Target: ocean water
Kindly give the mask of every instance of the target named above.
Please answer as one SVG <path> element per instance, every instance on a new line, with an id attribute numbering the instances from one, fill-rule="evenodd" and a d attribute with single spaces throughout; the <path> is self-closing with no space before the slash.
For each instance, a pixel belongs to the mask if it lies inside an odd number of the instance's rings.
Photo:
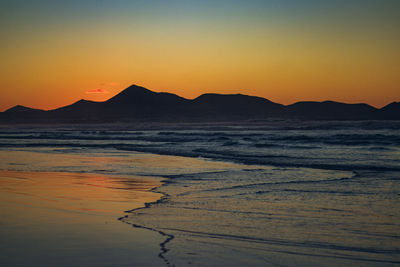
<path id="1" fill-rule="evenodd" d="M 166 265 L 177 266 L 193 265 L 198 266 L 273 266 L 323 265 L 388 266 L 400 264 L 400 123 L 393 122 L 331 123 L 304 123 L 292 126 L 251 128 L 238 126 L 202 129 L 142 130 L 91 129 L 66 128 L 40 129 L 31 128 L 5 129 L 0 130 L 0 150 L 9 152 L 7 158 L 3 158 L 0 169 L 14 171 L 80 172 L 124 176 L 158 177 L 164 181 L 163 185 L 153 190 L 163 196 L 156 202 L 147 204 L 145 208 L 129 210 L 119 218 L 120 222 L 157 234 L 162 237 L 155 257 Z M 73 160 L 78 154 L 80 158 L 78 164 L 55 162 L 58 154 Z M 38 157 L 22 160 L 19 155 L 26 152 L 37 153 Z M 95 157 L 110 159 L 96 164 Z M 87 157 L 86 165 L 82 157 Z"/>

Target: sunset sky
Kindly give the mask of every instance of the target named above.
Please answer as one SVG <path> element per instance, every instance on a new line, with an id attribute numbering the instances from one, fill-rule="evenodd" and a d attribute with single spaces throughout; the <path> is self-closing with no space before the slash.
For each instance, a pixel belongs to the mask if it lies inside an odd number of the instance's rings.
<path id="1" fill-rule="evenodd" d="M 261 96 L 280 103 L 289 104 L 303 100 L 332 100 L 350 103 L 366 102 L 379 108 L 393 101 L 400 101 L 400 1 L 392 0 L 342 0 L 328 1 L 318 0 L 230 1 L 226 0 L 144 1 L 83 1 L 71 0 L 1 1 L 0 14 L 0 60 L 1 81 L 0 112 L 17 104 L 37 108 L 50 109 L 69 104 L 81 99 L 106 100 L 131 84 L 137 84 L 155 91 L 167 91 L 188 98 L 194 98 L 206 92 L 247 94 Z"/>

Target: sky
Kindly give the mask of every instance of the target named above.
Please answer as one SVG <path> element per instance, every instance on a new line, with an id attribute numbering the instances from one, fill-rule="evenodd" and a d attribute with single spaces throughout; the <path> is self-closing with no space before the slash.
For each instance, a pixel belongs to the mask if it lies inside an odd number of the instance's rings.
<path id="1" fill-rule="evenodd" d="M 272 101 L 287 104 L 305 100 L 314 101 L 332 100 L 349 103 L 365 102 L 379 108 L 400 98 L 400 0 L 337 0 L 333 1 L 313 0 L 269 0 L 237 1 L 233 0 L 137 1 L 131 0 L 43 1 L 0 0 L 0 74 L 0 112 L 18 104 L 47 110 L 70 104 L 81 99 L 104 101 L 132 84 L 140 85 L 154 91 L 170 92 L 191 99 L 205 93 L 239 93 L 264 97 Z"/>

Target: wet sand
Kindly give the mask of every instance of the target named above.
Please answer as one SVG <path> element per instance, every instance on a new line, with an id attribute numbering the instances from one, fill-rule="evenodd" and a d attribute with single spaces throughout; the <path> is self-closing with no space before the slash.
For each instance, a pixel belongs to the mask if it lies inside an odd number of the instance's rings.
<path id="1" fill-rule="evenodd" d="M 155 187 L 160 186 L 160 181 L 154 178 L 130 178 L 92 174 L 51 172 L 36 172 L 0 171 L 0 266 L 7 266 L 107 266 L 154 266 L 163 265 L 162 260 L 157 257 L 159 250 L 159 244 L 163 241 L 163 237 L 155 233 L 142 229 L 134 228 L 119 221 L 118 218 L 124 215 L 124 211 L 129 210 L 143 206 L 145 202 L 151 202 L 157 200 L 161 195 L 148 191 Z"/>
<path id="2" fill-rule="evenodd" d="M 220 171 L 229 168 L 238 168 L 236 164 L 208 161 L 201 159 L 140 153 L 132 151 L 124 152 L 113 150 L 75 150 L 47 147 L 45 148 L 0 150 L 0 266 L 165 266 L 168 260 L 159 255 L 163 252 L 168 237 L 159 232 L 140 227 L 135 227 L 123 217 L 132 214 L 125 212 L 144 207 L 146 203 L 151 203 L 160 199 L 163 195 L 150 190 L 155 187 L 160 187 L 165 176 L 196 172 Z"/>

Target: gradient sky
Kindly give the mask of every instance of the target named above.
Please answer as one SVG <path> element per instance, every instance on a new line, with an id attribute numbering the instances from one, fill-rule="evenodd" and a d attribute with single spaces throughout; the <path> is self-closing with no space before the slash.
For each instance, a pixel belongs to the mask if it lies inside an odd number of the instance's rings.
<path id="1" fill-rule="evenodd" d="M 240 93 L 261 96 L 280 103 L 289 104 L 302 100 L 333 100 L 351 103 L 364 102 L 379 107 L 400 99 L 400 1 L 394 0 L 325 1 L 319 0 L 230 1 L 226 0 L 180 1 L 121 1 L 90 1 L 62 0 L 37 1 L 0 0 L 0 59 L 1 82 L 0 112 L 17 104 L 37 108 L 50 109 L 69 104 L 81 99 L 106 100 L 131 84 L 137 84 L 155 91 L 168 91 L 191 99 L 205 92 L 227 93 Z"/>

